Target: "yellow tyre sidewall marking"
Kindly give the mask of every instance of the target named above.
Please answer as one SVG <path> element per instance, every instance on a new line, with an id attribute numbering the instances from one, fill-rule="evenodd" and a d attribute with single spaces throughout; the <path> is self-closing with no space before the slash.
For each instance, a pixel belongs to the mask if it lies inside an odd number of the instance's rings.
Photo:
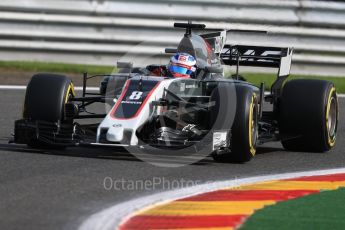
<path id="1" fill-rule="evenodd" d="M 331 100 L 332 96 L 336 91 L 335 87 L 332 87 L 329 93 L 327 102 L 326 113 L 326 122 L 327 136 L 328 144 L 331 148 L 332 147 L 335 145 L 335 140 L 336 142 L 335 134 L 332 138 L 330 135 L 329 130 L 330 129 L 328 121 L 329 121 L 329 113 L 331 104 Z M 336 103 L 338 104 L 337 100 L 336 98 Z"/>
<path id="2" fill-rule="evenodd" d="M 70 92 L 73 96 L 74 98 L 75 96 L 74 84 L 71 82 L 68 87 L 67 91 L 66 92 L 65 99 L 65 103 L 68 103 Z"/>
<path id="3" fill-rule="evenodd" d="M 253 112 L 254 108 L 256 105 L 256 95 L 255 92 L 252 96 L 252 100 L 249 109 L 250 109 L 249 114 L 249 123 L 248 127 L 249 137 L 249 143 L 250 153 L 253 155 L 251 156 L 255 156 L 256 152 L 256 148 L 252 142 L 252 135 L 253 123 L 252 125 L 253 119 Z"/>

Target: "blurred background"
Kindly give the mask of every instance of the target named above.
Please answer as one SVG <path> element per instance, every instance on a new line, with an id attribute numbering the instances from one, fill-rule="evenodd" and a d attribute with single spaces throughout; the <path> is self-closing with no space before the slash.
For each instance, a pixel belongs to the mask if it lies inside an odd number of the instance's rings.
<path id="1" fill-rule="evenodd" d="M 298 74 L 337 76 L 345 76 L 345 1 L 267 0 L 259 1 L 255 0 L 0 0 L 0 61 L 21 61 L 80 64 L 114 66 L 123 56 L 129 52 L 149 63 L 166 62 L 167 58 L 164 53 L 164 47 L 176 47 L 184 31 L 173 28 L 173 22 L 192 20 L 197 23 L 206 23 L 208 30 L 227 29 L 234 29 L 265 30 L 269 31 L 271 35 L 253 34 L 232 34 L 228 39 L 228 44 L 242 44 L 280 46 L 290 46 L 295 48 L 292 72 Z"/>

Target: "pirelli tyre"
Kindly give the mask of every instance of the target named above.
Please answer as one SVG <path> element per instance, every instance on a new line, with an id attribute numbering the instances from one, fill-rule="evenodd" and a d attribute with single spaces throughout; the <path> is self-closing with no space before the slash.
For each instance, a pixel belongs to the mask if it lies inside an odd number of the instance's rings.
<path id="1" fill-rule="evenodd" d="M 331 82 L 321 80 L 302 79 L 298 80 L 293 80 L 286 83 L 283 89 L 282 96 L 280 102 L 280 118 L 279 122 L 281 139 L 282 144 L 285 149 L 292 151 L 323 152 L 328 151 L 334 147 L 336 140 L 338 121 L 338 104 L 337 95 L 335 87 Z"/>
<path id="2" fill-rule="evenodd" d="M 258 121 L 259 117 L 258 100 L 257 95 L 251 87 L 244 85 L 236 85 L 236 107 L 233 122 L 230 127 L 222 127 L 230 129 L 229 138 L 230 136 L 230 147 L 226 149 L 215 151 L 212 155 L 215 161 L 220 162 L 224 162 L 243 163 L 251 160 L 255 155 L 258 136 Z M 217 108 L 219 112 L 216 114 L 222 118 L 227 119 L 229 113 L 225 111 L 227 107 L 233 108 L 234 104 L 219 103 L 221 108 Z M 218 86 L 218 90 L 235 90 L 233 89 L 226 89 L 226 87 L 220 88 Z M 216 91 L 212 97 L 218 97 L 219 93 Z M 226 102 L 230 101 L 225 98 L 221 98 Z M 221 107 L 225 106 L 225 108 Z"/>
<path id="3" fill-rule="evenodd" d="M 69 102 L 70 98 L 75 96 L 74 87 L 72 81 L 68 78 L 66 76 L 53 74 L 38 74 L 33 76 L 29 83 L 27 87 L 25 98 L 23 115 L 23 119 L 33 121 L 41 121 L 50 123 L 59 122 L 63 123 L 67 120 L 65 112 L 65 104 Z M 32 147 L 54 147 L 54 145 L 41 142 L 34 137 L 27 144 Z"/>

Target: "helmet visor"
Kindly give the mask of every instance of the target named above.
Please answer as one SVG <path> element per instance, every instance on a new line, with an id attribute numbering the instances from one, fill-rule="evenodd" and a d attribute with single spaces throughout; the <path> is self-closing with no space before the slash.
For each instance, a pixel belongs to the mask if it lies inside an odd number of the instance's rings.
<path id="1" fill-rule="evenodd" d="M 169 68 L 170 72 L 173 74 L 175 73 L 185 75 L 190 75 L 194 72 L 188 69 L 188 68 L 175 65 L 170 65 Z"/>

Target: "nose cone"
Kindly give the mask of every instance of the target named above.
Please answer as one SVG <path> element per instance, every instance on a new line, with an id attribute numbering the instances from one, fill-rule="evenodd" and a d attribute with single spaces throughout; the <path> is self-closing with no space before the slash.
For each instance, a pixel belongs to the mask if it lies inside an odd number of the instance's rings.
<path id="1" fill-rule="evenodd" d="M 106 139 L 107 137 L 107 141 L 114 142 L 121 142 L 123 140 L 124 134 L 124 128 L 122 127 L 112 127 L 108 130 L 107 134 Z"/>

